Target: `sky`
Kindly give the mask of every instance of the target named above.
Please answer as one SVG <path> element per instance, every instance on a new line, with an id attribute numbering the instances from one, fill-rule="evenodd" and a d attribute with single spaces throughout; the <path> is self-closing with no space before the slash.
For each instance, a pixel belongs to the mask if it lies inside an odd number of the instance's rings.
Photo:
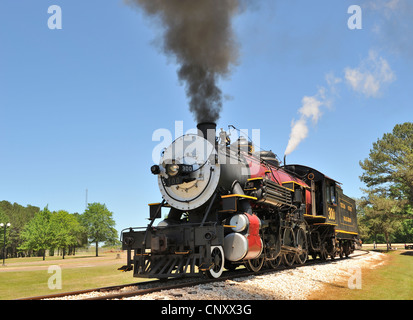
<path id="1" fill-rule="evenodd" d="M 149 214 L 148 204 L 162 201 L 156 178 L 149 171 L 154 162 L 152 152 L 161 142 L 152 140 L 155 131 L 164 128 L 174 133 L 176 121 L 182 121 L 185 132 L 197 124 L 190 112 L 184 86 L 177 78 L 177 62 L 160 51 L 162 29 L 141 11 L 121 0 L 1 0 L 0 5 L 0 200 L 58 210 L 83 213 L 86 201 L 104 203 L 113 214 L 117 230 L 146 225 Z M 309 0 L 256 0 L 232 20 L 233 28 L 240 50 L 238 62 L 230 74 L 218 82 L 225 98 L 218 126 L 228 131 L 228 124 L 246 130 L 260 129 L 260 148 L 273 150 L 281 159 L 288 149 L 287 162 L 313 167 L 341 183 L 345 194 L 357 198 L 363 195 L 359 162 L 367 157 L 374 143 L 397 124 L 412 121 L 413 67 L 413 4 L 407 0 L 355 0 L 349 1 Z M 57 12 L 47 10 L 57 4 L 61 10 L 61 29 L 50 29 L 49 19 Z M 349 11 L 351 5 L 358 5 L 362 13 Z"/>

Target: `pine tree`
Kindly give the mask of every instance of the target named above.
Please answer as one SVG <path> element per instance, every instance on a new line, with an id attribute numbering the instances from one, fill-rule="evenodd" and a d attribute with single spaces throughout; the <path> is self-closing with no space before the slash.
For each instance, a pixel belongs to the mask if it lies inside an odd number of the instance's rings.
<path id="1" fill-rule="evenodd" d="M 361 162 L 360 165 L 364 172 L 360 178 L 366 184 L 368 188 L 375 188 L 379 191 L 389 193 L 392 198 L 403 200 L 403 205 L 413 206 L 413 123 L 408 122 L 395 126 L 392 133 L 387 133 L 373 145 L 368 158 Z"/>
<path id="2" fill-rule="evenodd" d="M 408 122 L 395 126 L 392 133 L 384 134 L 383 138 L 374 143 L 368 158 L 360 162 L 360 166 L 364 171 L 360 179 L 369 188 L 363 191 L 367 194 L 361 203 L 362 215 L 360 221 L 363 227 L 369 226 L 369 233 L 376 234 L 384 234 L 388 247 L 391 240 L 391 235 L 398 231 L 402 228 L 402 221 L 406 219 L 413 219 L 412 213 L 413 203 L 413 123 Z"/>

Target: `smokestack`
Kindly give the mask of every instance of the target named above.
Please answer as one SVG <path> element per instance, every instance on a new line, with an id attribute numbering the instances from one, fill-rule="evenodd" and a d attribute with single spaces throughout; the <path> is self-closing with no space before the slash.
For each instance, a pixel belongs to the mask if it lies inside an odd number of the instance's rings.
<path id="1" fill-rule="evenodd" d="M 197 126 L 198 131 L 198 135 L 202 137 L 207 140 L 214 146 L 216 145 L 216 129 L 217 125 L 215 123 L 211 122 L 202 122 L 204 123 L 199 123 Z"/>

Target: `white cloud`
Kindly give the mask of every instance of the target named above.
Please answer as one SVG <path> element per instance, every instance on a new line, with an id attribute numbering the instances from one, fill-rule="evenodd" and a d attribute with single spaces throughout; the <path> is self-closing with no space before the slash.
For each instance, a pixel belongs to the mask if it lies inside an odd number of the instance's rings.
<path id="1" fill-rule="evenodd" d="M 400 2 L 400 0 L 391 0 L 389 1 L 384 5 L 388 8 L 392 10 L 395 10 L 398 6 Z"/>
<path id="2" fill-rule="evenodd" d="M 378 55 L 375 51 L 370 51 L 369 56 L 366 60 L 362 61 L 359 67 L 355 68 L 351 68 L 349 67 L 345 69 L 345 77 L 346 81 L 354 91 L 364 94 L 367 97 L 371 97 L 376 98 L 380 96 L 381 90 L 384 86 L 393 82 L 396 78 L 390 66 L 386 60 Z"/>
<path id="3" fill-rule="evenodd" d="M 336 85 L 342 82 L 342 79 L 335 76 L 333 72 L 329 72 L 331 73 L 326 74 L 325 78 L 329 86 L 331 91 L 336 92 Z"/>
<path id="4" fill-rule="evenodd" d="M 375 1 L 370 1 L 367 3 L 367 7 L 372 9 L 375 10 L 395 10 L 399 8 L 400 7 L 401 1 L 399 0 L 373 0 Z"/>
<path id="5" fill-rule="evenodd" d="M 403 56 L 408 59 L 411 60 L 413 56 L 413 0 L 364 0 L 364 8 L 369 11 L 371 23 L 372 39 L 376 41 L 375 46 L 383 49 L 390 53 L 399 56 Z"/>

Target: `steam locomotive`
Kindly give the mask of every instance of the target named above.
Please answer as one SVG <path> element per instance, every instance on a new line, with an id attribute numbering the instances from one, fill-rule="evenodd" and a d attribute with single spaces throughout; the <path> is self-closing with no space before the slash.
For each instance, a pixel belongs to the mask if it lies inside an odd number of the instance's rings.
<path id="1" fill-rule="evenodd" d="M 159 188 L 163 198 L 161 203 L 149 204 L 149 225 L 144 228 L 130 228 L 123 230 L 121 237 L 123 251 L 127 249 L 127 264 L 119 270 L 133 271 L 134 277 L 166 279 L 187 276 L 198 276 L 201 272 L 212 278 L 219 278 L 225 269 L 233 270 L 242 264 L 256 273 L 264 267 L 276 268 L 282 263 L 289 266 L 305 263 L 309 257 L 323 259 L 348 256 L 353 252 L 358 236 L 358 231 L 355 201 L 343 194 L 340 183 L 312 168 L 301 165 L 282 165 L 272 151 L 255 151 L 253 143 L 242 137 L 232 144 L 227 133 L 222 128 L 218 138 L 215 123 L 202 123 L 197 125 L 198 133 L 184 135 L 173 142 L 162 154 L 160 164 L 152 166 L 151 171 L 157 178 Z M 169 211 L 162 220 L 162 208 Z M 161 221 L 155 225 L 157 218 Z"/>

